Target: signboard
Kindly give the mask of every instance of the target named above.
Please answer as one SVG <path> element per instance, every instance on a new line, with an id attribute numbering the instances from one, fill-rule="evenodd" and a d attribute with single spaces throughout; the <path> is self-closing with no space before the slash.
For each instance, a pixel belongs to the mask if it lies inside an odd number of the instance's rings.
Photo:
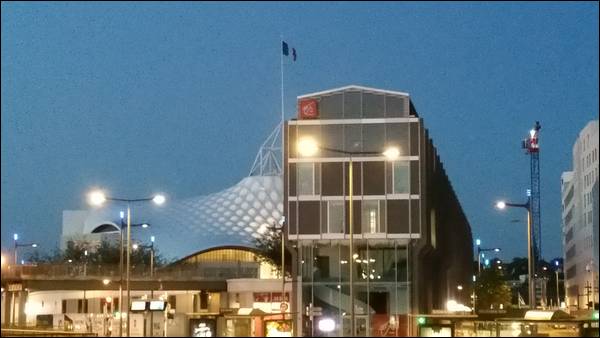
<path id="1" fill-rule="evenodd" d="M 166 307 L 167 302 L 159 300 L 152 300 L 154 301 L 150 301 L 150 305 L 149 307 L 150 311 L 164 311 Z"/>
<path id="2" fill-rule="evenodd" d="M 280 311 L 282 312 L 286 312 L 288 308 L 288 304 L 286 302 L 282 302 L 280 305 Z"/>
<path id="3" fill-rule="evenodd" d="M 275 320 L 271 321 L 267 320 L 265 322 L 265 337 L 292 337 L 292 320 Z"/>
<path id="4" fill-rule="evenodd" d="M 271 302 L 271 294 L 268 292 L 256 292 L 252 295 L 254 295 L 254 302 L 267 303 Z"/>
<path id="5" fill-rule="evenodd" d="M 285 294 L 285 298 L 286 299 L 282 300 L 282 293 L 280 292 L 268 293 L 270 292 L 255 292 L 254 294 L 253 292 L 254 302 L 261 303 L 282 302 L 282 301 L 289 302 L 289 294 L 287 291 Z"/>
<path id="6" fill-rule="evenodd" d="M 271 302 L 289 302 L 289 294 L 287 291 L 285 294 L 285 299 L 282 299 L 282 293 L 280 292 L 276 292 L 272 293 L 272 298 Z"/>
<path id="7" fill-rule="evenodd" d="M 131 304 L 131 311 L 145 311 L 147 302 L 142 300 L 143 301 L 139 301 L 139 300 L 137 301 L 132 301 Z"/>
<path id="8" fill-rule="evenodd" d="M 190 319 L 189 325 L 190 333 L 191 337 L 216 337 L 216 320 L 212 319 L 207 319 L 203 318 L 201 319 Z"/>
<path id="9" fill-rule="evenodd" d="M 22 291 L 22 284 L 8 284 L 8 291 Z"/>
<path id="10" fill-rule="evenodd" d="M 313 99 L 309 99 L 311 100 L 304 100 L 300 101 L 299 106 L 299 118 L 302 119 L 315 119 L 319 117 L 318 105 L 317 100 Z"/>

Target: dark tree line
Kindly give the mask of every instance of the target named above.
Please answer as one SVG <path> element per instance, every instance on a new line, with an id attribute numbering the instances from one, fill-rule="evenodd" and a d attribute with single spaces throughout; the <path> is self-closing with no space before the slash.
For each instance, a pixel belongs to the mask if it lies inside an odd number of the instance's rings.
<path id="1" fill-rule="evenodd" d="M 113 243 L 104 239 L 97 247 L 86 242 L 81 242 L 77 243 L 72 241 L 67 242 L 67 247 L 63 250 L 56 249 L 50 253 L 40 254 L 37 250 L 27 256 L 27 261 L 31 263 L 40 264 L 44 263 L 49 264 L 63 264 L 68 263 L 81 264 L 86 263 L 89 265 L 118 265 L 120 261 L 120 247 L 119 243 Z M 135 250 L 131 250 L 130 258 L 132 265 L 141 265 L 150 266 L 151 249 L 146 247 L 141 246 Z M 166 265 L 168 262 L 154 246 L 154 267 L 160 267 Z M 123 255 L 125 262 L 126 252 L 126 248 L 124 248 Z M 87 249 L 87 255 L 84 253 Z"/>

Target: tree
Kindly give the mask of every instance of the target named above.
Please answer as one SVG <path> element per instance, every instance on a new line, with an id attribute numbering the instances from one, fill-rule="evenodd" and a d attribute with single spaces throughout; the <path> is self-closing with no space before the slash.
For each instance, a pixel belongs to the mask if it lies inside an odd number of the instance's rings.
<path id="1" fill-rule="evenodd" d="M 97 247 L 87 242 L 78 242 L 68 241 L 64 251 L 56 250 L 51 254 L 42 256 L 37 251 L 29 255 L 28 260 L 33 263 L 44 263 L 61 264 L 68 262 L 75 264 L 81 264 L 86 263 L 90 266 L 112 265 L 113 266 L 119 265 L 120 261 L 120 244 L 105 240 L 103 240 Z M 132 266 L 138 266 L 149 267 L 150 263 L 151 249 L 146 247 L 142 246 L 136 250 L 132 250 L 130 258 Z M 160 254 L 158 249 L 154 247 L 154 267 L 160 267 L 168 263 L 166 259 Z M 124 248 L 124 264 L 126 255 L 126 248 Z M 88 253 L 86 257 L 86 249 Z"/>
<path id="2" fill-rule="evenodd" d="M 505 309 L 507 307 L 511 304 L 511 289 L 505 280 L 502 272 L 498 269 L 482 269 L 480 276 L 475 286 L 478 308 L 482 309 L 499 308 L 501 303 Z"/>
<path id="3" fill-rule="evenodd" d="M 270 264 L 277 268 L 278 271 L 281 271 L 281 232 L 270 232 L 255 239 L 254 246 L 260 250 L 259 259 L 263 262 L 265 262 Z M 291 255 L 286 249 L 285 254 L 285 265 L 286 275 L 290 275 L 291 267 Z"/>

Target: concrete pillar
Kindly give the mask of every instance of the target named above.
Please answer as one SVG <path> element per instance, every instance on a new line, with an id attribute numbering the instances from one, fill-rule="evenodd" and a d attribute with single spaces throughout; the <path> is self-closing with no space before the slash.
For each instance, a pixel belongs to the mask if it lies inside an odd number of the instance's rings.
<path id="1" fill-rule="evenodd" d="M 19 291 L 18 294 L 18 311 L 16 314 L 18 318 L 18 326 L 23 327 L 21 326 L 26 326 L 26 324 L 25 303 L 27 302 L 28 295 L 28 291 Z"/>
<path id="2" fill-rule="evenodd" d="M 2 323 L 5 325 L 10 325 L 11 321 L 11 313 L 12 309 L 11 304 L 12 296 L 12 292 L 8 291 L 5 291 L 3 296 L 3 300 L 2 307 L 3 308 L 2 315 Z"/>

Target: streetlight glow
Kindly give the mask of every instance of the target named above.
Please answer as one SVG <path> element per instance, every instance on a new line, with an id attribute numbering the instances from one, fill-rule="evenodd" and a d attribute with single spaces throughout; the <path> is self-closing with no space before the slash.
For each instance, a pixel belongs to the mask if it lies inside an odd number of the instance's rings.
<path id="1" fill-rule="evenodd" d="M 161 194 L 156 194 L 152 200 L 155 204 L 160 205 L 162 205 L 166 200 L 165 196 Z"/>
<path id="2" fill-rule="evenodd" d="M 388 147 L 383 153 L 383 154 L 387 159 L 391 161 L 395 160 L 399 157 L 400 153 L 399 149 L 396 147 Z"/>
<path id="3" fill-rule="evenodd" d="M 108 279 L 103 279 L 103 281 L 102 281 L 104 285 L 108 285 L 110 282 L 110 280 Z"/>
<path id="4" fill-rule="evenodd" d="M 496 252 L 500 252 L 502 250 L 499 248 L 494 248 L 495 253 Z"/>
<path id="5" fill-rule="evenodd" d="M 304 137 L 299 140 L 297 146 L 297 150 L 300 155 L 308 157 L 313 156 L 319 151 L 319 146 L 317 142 L 312 138 L 308 137 Z"/>
<path id="6" fill-rule="evenodd" d="M 146 223 L 144 223 L 140 226 L 142 226 L 142 228 L 147 228 L 149 225 Z"/>
<path id="7" fill-rule="evenodd" d="M 462 291 L 463 289 L 462 285 L 458 285 L 457 288 L 459 291 Z"/>
<path id="8" fill-rule="evenodd" d="M 506 208 L 506 202 L 502 201 L 499 201 L 496 203 L 496 207 L 501 210 Z"/>
<path id="9" fill-rule="evenodd" d="M 132 245 L 132 249 L 135 250 L 137 250 L 139 246 L 137 243 L 136 243 Z"/>
<path id="10" fill-rule="evenodd" d="M 88 200 L 91 205 L 98 206 L 102 205 L 106 200 L 106 198 L 105 194 L 101 191 L 92 191 L 88 196 Z"/>
<path id="11" fill-rule="evenodd" d="M 155 236 L 151 236 L 151 242 L 155 242 Z"/>
<path id="12" fill-rule="evenodd" d="M 476 245 L 479 246 L 481 245 L 481 240 L 480 239 L 476 239 Z"/>
<path id="13" fill-rule="evenodd" d="M 36 248 L 37 248 L 38 245 L 35 243 L 34 242 L 31 246 L 31 247 Z"/>

